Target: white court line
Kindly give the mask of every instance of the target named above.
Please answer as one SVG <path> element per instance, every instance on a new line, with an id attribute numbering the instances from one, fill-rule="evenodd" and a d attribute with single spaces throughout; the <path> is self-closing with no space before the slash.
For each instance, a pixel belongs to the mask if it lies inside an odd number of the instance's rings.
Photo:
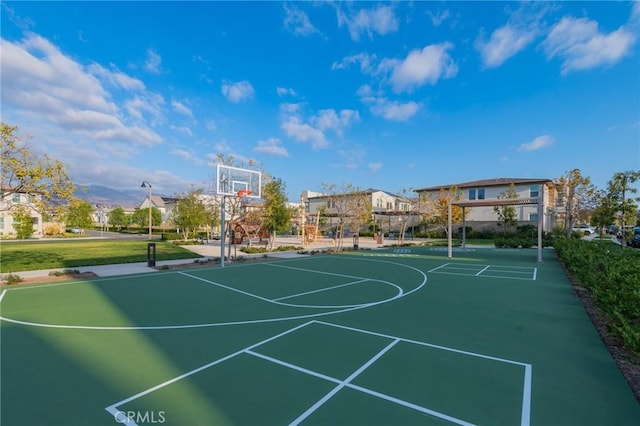
<path id="1" fill-rule="evenodd" d="M 531 401 L 532 369 L 532 365 L 525 365 L 525 375 L 523 389 L 523 399 L 521 421 L 521 426 L 529 426 L 530 424 Z"/>
<path id="2" fill-rule="evenodd" d="M 0 293 L 0 302 L 1 302 L 5 295 L 7 291 L 6 289 L 4 290 Z"/>
<path id="3" fill-rule="evenodd" d="M 444 414 L 397 398 L 353 384 L 348 384 L 347 387 L 397 404 L 421 412 L 453 423 L 465 426 L 474 426 L 474 424 Z"/>
<path id="4" fill-rule="evenodd" d="M 338 324 L 326 322 L 324 321 L 314 320 L 311 322 L 339 328 L 340 328 L 365 334 L 368 334 L 393 340 L 397 340 L 418 345 L 430 347 L 447 351 L 492 360 L 525 367 L 529 364 L 511 360 L 465 351 L 438 345 L 418 341 L 409 339 L 399 338 L 395 336 L 385 334 L 362 329 L 355 328 Z"/>
<path id="5" fill-rule="evenodd" d="M 519 274 L 523 275 L 528 274 L 526 275 L 531 274 L 532 270 L 521 270 L 523 271 L 518 270 L 498 269 L 499 268 L 505 268 L 503 267 L 497 266 L 493 268 L 492 267 L 491 271 L 494 272 L 512 274 Z"/>
<path id="6" fill-rule="evenodd" d="M 287 269 L 299 270 L 300 271 L 315 273 L 319 274 L 335 276 L 348 278 L 355 279 L 369 279 L 369 278 L 357 276 L 342 274 L 329 272 L 325 271 L 321 271 L 310 269 L 290 266 L 271 263 L 264 263 L 265 266 L 269 266 Z"/>
<path id="7" fill-rule="evenodd" d="M 474 275 L 478 276 L 488 269 L 491 266 L 489 265 L 486 266 L 481 270 L 477 273 Z"/>
<path id="8" fill-rule="evenodd" d="M 433 272 L 441 268 L 446 267 L 451 264 L 449 263 L 445 263 L 447 264 L 444 264 L 438 267 L 432 269 L 427 272 Z"/>
<path id="9" fill-rule="evenodd" d="M 312 294 L 325 291 L 356 284 L 370 280 L 368 279 L 362 279 L 357 281 L 356 281 L 329 287 L 305 292 L 291 295 L 278 298 L 270 300 L 274 301 L 278 301 L 296 297 L 304 295 Z"/>
<path id="10" fill-rule="evenodd" d="M 224 285 L 207 279 L 181 272 L 180 274 L 226 289 L 238 292 L 244 295 L 250 296 L 266 302 L 289 307 L 309 308 L 316 309 L 337 309 L 354 308 L 372 306 L 378 303 L 392 300 L 403 295 L 404 291 L 400 286 L 386 281 L 378 280 L 371 280 L 386 284 L 396 288 L 397 290 L 397 294 L 390 298 L 380 301 L 346 305 L 317 305 L 295 304 L 277 301 L 280 299 L 270 299 Z M 362 281 L 370 280 L 367 278 L 363 278 Z M 346 283 L 350 285 L 352 283 Z"/>
<path id="11" fill-rule="evenodd" d="M 391 298 L 375 302 L 344 308 L 333 307 L 331 311 L 280 317 L 258 319 L 191 324 L 143 326 L 107 326 L 67 325 L 18 320 L 6 317 L 0 315 L 0 323 L 4 321 L 16 324 L 27 326 L 61 329 L 106 330 L 120 331 L 125 330 L 154 330 L 187 329 L 210 327 L 218 327 L 234 325 L 260 324 L 265 323 L 315 318 L 347 312 L 387 303 L 416 292 L 424 287 L 427 282 L 427 275 L 421 270 L 411 266 L 384 260 L 371 260 L 352 257 L 348 260 L 367 262 L 386 263 L 416 272 L 422 277 L 422 281 L 412 284 L 414 288 L 405 293 L 398 285 L 390 284 L 399 289 L 399 294 Z M 137 278 L 141 275 L 130 275 L 123 277 L 113 277 L 92 280 L 88 282 L 76 282 L 60 283 L 56 285 L 85 285 L 103 281 Z M 35 286 L 21 287 L 9 290 L 14 291 L 36 288 L 50 287 L 55 285 L 43 286 Z M 257 265 L 264 265 L 264 263 L 257 263 L 253 264 L 246 264 L 232 265 L 229 267 L 253 267 Z M 280 262 L 295 261 L 306 258 L 285 259 Z M 217 268 L 203 268 L 198 271 L 219 269 Z M 181 272 L 170 272 L 166 274 L 174 274 L 179 273 L 188 275 Z M 307 270 L 305 271 L 323 273 L 319 271 Z M 360 279 L 364 277 L 351 277 Z M 281 305 L 289 306 L 282 302 Z"/>
<path id="12" fill-rule="evenodd" d="M 471 356 L 501 362 L 508 364 L 524 367 L 525 371 L 523 389 L 522 409 L 521 422 L 521 426 L 530 426 L 531 393 L 532 371 L 532 365 L 526 363 L 487 355 L 465 351 L 447 347 L 409 339 L 400 338 L 393 336 L 367 330 L 350 327 L 338 324 L 330 323 L 322 321 L 314 320 L 311 322 L 344 329 L 361 333 L 367 334 L 414 344 Z"/>
<path id="13" fill-rule="evenodd" d="M 183 272 L 178 272 L 178 274 L 182 275 L 216 286 L 235 292 L 251 297 L 267 302 L 271 302 L 271 299 L 265 298 L 261 296 L 238 289 L 213 281 L 200 277 Z"/>
<path id="14" fill-rule="evenodd" d="M 470 426 L 471 424 L 461 420 L 427 408 L 366 388 L 348 382 L 345 387 L 368 394 L 411 409 L 431 415 L 438 418 L 462 425 L 466 425 Z M 246 351 L 250 354 L 282 366 L 322 379 L 338 384 L 344 383 L 343 381 L 287 362 L 253 351 Z"/>
<path id="15" fill-rule="evenodd" d="M 112 413 L 113 409 L 119 406 L 130 402 L 155 391 L 175 382 L 216 365 L 259 346 L 298 330 L 312 323 L 314 321 L 309 321 L 264 340 L 260 342 L 256 343 L 236 352 L 197 368 L 159 384 L 113 404 L 105 408 L 108 412 Z"/>
<path id="16" fill-rule="evenodd" d="M 322 398 L 303 413 L 298 418 L 291 422 L 289 426 L 295 426 L 299 424 L 303 421 L 310 415 L 323 405 L 332 397 L 352 381 L 388 351 L 400 341 L 397 338 L 384 348 L 352 374 L 346 379 L 339 384 Z"/>
<path id="17" fill-rule="evenodd" d="M 537 276 L 537 268 L 538 267 L 534 268 L 533 279 L 534 280 L 536 280 Z"/>
<path id="18" fill-rule="evenodd" d="M 501 275 L 503 276 L 497 275 L 492 275 L 484 274 L 478 277 L 481 278 L 492 278 L 505 279 L 518 280 L 531 281 L 532 279 L 533 278 L 527 277 L 519 277 L 507 276 Z"/>

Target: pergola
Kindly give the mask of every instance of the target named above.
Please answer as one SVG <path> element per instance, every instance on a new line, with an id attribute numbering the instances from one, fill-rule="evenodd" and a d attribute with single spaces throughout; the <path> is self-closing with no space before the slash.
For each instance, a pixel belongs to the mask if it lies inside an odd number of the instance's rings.
<path id="1" fill-rule="evenodd" d="M 534 198 L 501 199 L 483 200 L 466 200 L 456 201 L 449 199 L 448 214 L 448 258 L 452 258 L 452 217 L 451 206 L 455 205 L 463 208 L 462 245 L 463 251 L 466 247 L 466 231 L 465 208 L 470 207 L 516 206 L 521 205 L 537 205 L 538 209 L 537 258 L 538 262 L 542 263 L 542 232 L 544 220 L 543 215 L 543 197 L 544 191 L 540 190 L 540 197 Z"/>

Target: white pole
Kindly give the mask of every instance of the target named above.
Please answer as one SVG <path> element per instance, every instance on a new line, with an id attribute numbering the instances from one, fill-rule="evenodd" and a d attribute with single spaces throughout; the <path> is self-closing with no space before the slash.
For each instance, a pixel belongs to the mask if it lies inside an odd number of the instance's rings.
<path id="1" fill-rule="evenodd" d="M 448 258 L 451 259 L 452 257 L 452 213 L 451 194 L 449 194 L 448 199 Z"/>
<path id="2" fill-rule="evenodd" d="M 220 246 L 221 264 L 221 268 L 224 268 L 225 248 L 226 231 L 225 230 L 225 215 L 226 207 L 225 202 L 226 196 L 222 195 L 221 228 L 221 241 Z"/>

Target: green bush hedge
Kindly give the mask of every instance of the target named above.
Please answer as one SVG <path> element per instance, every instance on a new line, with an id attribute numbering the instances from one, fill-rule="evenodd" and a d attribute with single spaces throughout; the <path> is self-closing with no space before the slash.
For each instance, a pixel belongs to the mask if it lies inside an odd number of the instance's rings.
<path id="1" fill-rule="evenodd" d="M 606 313 L 611 321 L 611 329 L 615 335 L 623 339 L 625 345 L 640 355 L 640 251 L 632 249 L 622 250 L 585 241 L 573 239 L 559 239 L 554 242 L 554 247 L 559 257 L 564 263 L 567 268 L 580 283 L 590 291 L 596 305 Z"/>

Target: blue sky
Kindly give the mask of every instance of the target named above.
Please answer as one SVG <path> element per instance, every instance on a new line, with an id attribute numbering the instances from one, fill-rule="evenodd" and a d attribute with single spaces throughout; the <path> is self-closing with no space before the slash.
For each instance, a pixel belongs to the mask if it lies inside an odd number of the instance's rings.
<path id="1" fill-rule="evenodd" d="M 601 189 L 615 172 L 640 168 L 640 2 L 189 2 L 5 2 L 1 4 L 2 120 L 32 135 L 31 148 L 65 161 L 77 183 L 106 185 L 118 189 L 138 189 L 143 179 L 152 183 L 155 194 L 174 195 L 198 186 L 210 190 L 217 154 L 231 155 L 245 164 L 254 159 L 267 173 L 284 180 L 290 200 L 296 201 L 303 190 L 319 191 L 323 183 L 393 191 L 497 177 L 556 178 L 577 167 Z"/>

